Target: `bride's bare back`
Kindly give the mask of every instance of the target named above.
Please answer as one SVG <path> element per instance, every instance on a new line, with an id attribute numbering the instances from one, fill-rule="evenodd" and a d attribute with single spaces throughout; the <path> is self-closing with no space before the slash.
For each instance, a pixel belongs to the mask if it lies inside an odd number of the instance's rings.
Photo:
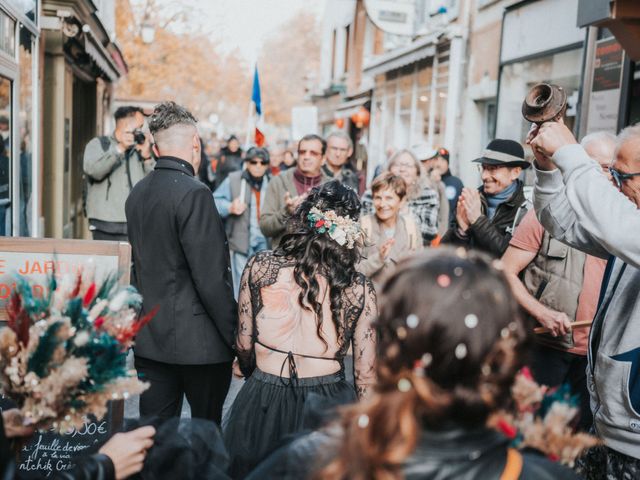
<path id="1" fill-rule="evenodd" d="M 267 373 L 290 377 L 291 356 L 299 378 L 329 375 L 340 371 L 349 346 L 353 346 L 355 380 L 359 397 L 365 393 L 368 386 L 374 383 L 375 334 L 371 324 L 377 313 L 373 285 L 362 276 L 342 292 L 342 302 L 340 326 L 337 332 L 331 311 L 328 280 L 321 275 L 317 276 L 319 287 L 318 299 L 322 305 L 323 319 L 320 332 L 322 339 L 318 335 L 315 311 L 301 307 L 298 300 L 301 289 L 293 277 L 295 262 L 285 257 L 275 255 L 271 252 L 261 252 L 252 259 L 245 270 L 241 282 L 239 298 L 239 326 L 237 342 L 238 354 L 245 372 L 254 366 Z M 251 359 L 255 352 L 255 365 Z"/>

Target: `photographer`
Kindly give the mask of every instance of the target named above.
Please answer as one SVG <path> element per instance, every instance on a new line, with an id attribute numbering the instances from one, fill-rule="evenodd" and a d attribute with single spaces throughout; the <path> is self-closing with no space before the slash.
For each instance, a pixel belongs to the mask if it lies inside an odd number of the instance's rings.
<path id="1" fill-rule="evenodd" d="M 150 135 L 142 131 L 144 124 L 144 116 L 140 108 L 131 106 L 118 108 L 114 114 L 116 125 L 113 135 L 97 137 L 91 140 L 85 148 L 83 163 L 87 189 L 86 206 L 89 227 L 95 240 L 127 241 L 127 228 L 124 207 L 125 202 L 133 186 L 152 170 L 155 162 L 152 156 Z"/>

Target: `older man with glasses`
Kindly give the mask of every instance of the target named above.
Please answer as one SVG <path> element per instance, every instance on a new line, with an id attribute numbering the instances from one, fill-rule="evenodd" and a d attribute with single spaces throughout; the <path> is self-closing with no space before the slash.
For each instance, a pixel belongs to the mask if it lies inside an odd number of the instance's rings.
<path id="1" fill-rule="evenodd" d="M 614 186 L 600 172 L 600 167 L 575 140 L 570 130 L 562 123 L 550 122 L 531 130 L 528 140 L 536 157 L 535 209 L 541 223 L 556 239 L 592 255 L 608 259 L 598 303 L 598 309 L 592 323 L 588 352 L 587 380 L 596 433 L 603 439 L 604 447 L 592 450 L 581 462 L 581 473 L 587 478 L 640 478 L 640 210 L 640 124 L 625 129 L 619 134 L 614 162 L 610 169 Z"/>
<path id="2" fill-rule="evenodd" d="M 311 189 L 331 179 L 321 169 L 327 145 L 323 138 L 314 134 L 307 134 L 298 142 L 298 158 L 296 168 L 289 169 L 272 180 L 269 185 L 260 218 L 260 227 L 264 235 L 271 239 L 273 247 L 276 247 L 285 231 L 287 220 L 306 196 Z"/>
<path id="3" fill-rule="evenodd" d="M 360 176 L 351 163 L 350 158 L 353 153 L 353 143 L 348 134 L 342 131 L 333 131 L 327 137 L 327 149 L 325 163 L 322 167 L 323 173 L 332 178 L 339 180 L 343 185 L 348 186 L 360 194 L 362 193 Z"/>
<path id="4" fill-rule="evenodd" d="M 231 257 L 234 294 L 237 298 L 241 274 L 249 258 L 256 253 L 269 247 L 268 240 L 262 233 L 259 226 L 259 221 L 264 204 L 270 177 L 268 173 L 270 162 L 268 150 L 261 148 L 251 148 L 247 153 L 244 160 L 245 170 L 231 172 L 214 193 L 215 202 L 220 216 L 226 220 L 225 224 Z"/>

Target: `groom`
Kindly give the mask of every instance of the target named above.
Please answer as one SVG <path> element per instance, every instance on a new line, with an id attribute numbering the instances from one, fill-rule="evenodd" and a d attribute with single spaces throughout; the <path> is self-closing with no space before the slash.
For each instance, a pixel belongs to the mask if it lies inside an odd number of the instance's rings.
<path id="1" fill-rule="evenodd" d="M 140 399 L 140 416 L 156 415 L 162 418 L 180 416 L 183 394 L 187 397 L 193 417 L 209 419 L 220 423 L 222 406 L 230 384 L 234 336 L 237 317 L 237 307 L 233 294 L 228 246 L 223 227 L 209 189 L 195 177 L 201 158 L 201 146 L 194 117 L 184 108 L 172 102 L 166 102 L 156 106 L 149 123 L 158 159 L 154 171 L 136 185 L 127 199 L 125 209 L 133 259 L 133 282 L 143 296 L 145 313 L 158 306 L 158 313 L 138 334 L 134 348 L 135 364 L 139 377 L 152 385 Z"/>

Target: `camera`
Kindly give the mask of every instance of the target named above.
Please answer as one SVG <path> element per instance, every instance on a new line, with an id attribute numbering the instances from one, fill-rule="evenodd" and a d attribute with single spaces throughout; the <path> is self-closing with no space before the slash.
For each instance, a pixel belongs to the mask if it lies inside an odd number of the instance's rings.
<path id="1" fill-rule="evenodd" d="M 146 137 L 144 133 L 141 129 L 137 129 L 133 131 L 134 142 L 139 145 L 143 145 L 146 141 Z"/>

